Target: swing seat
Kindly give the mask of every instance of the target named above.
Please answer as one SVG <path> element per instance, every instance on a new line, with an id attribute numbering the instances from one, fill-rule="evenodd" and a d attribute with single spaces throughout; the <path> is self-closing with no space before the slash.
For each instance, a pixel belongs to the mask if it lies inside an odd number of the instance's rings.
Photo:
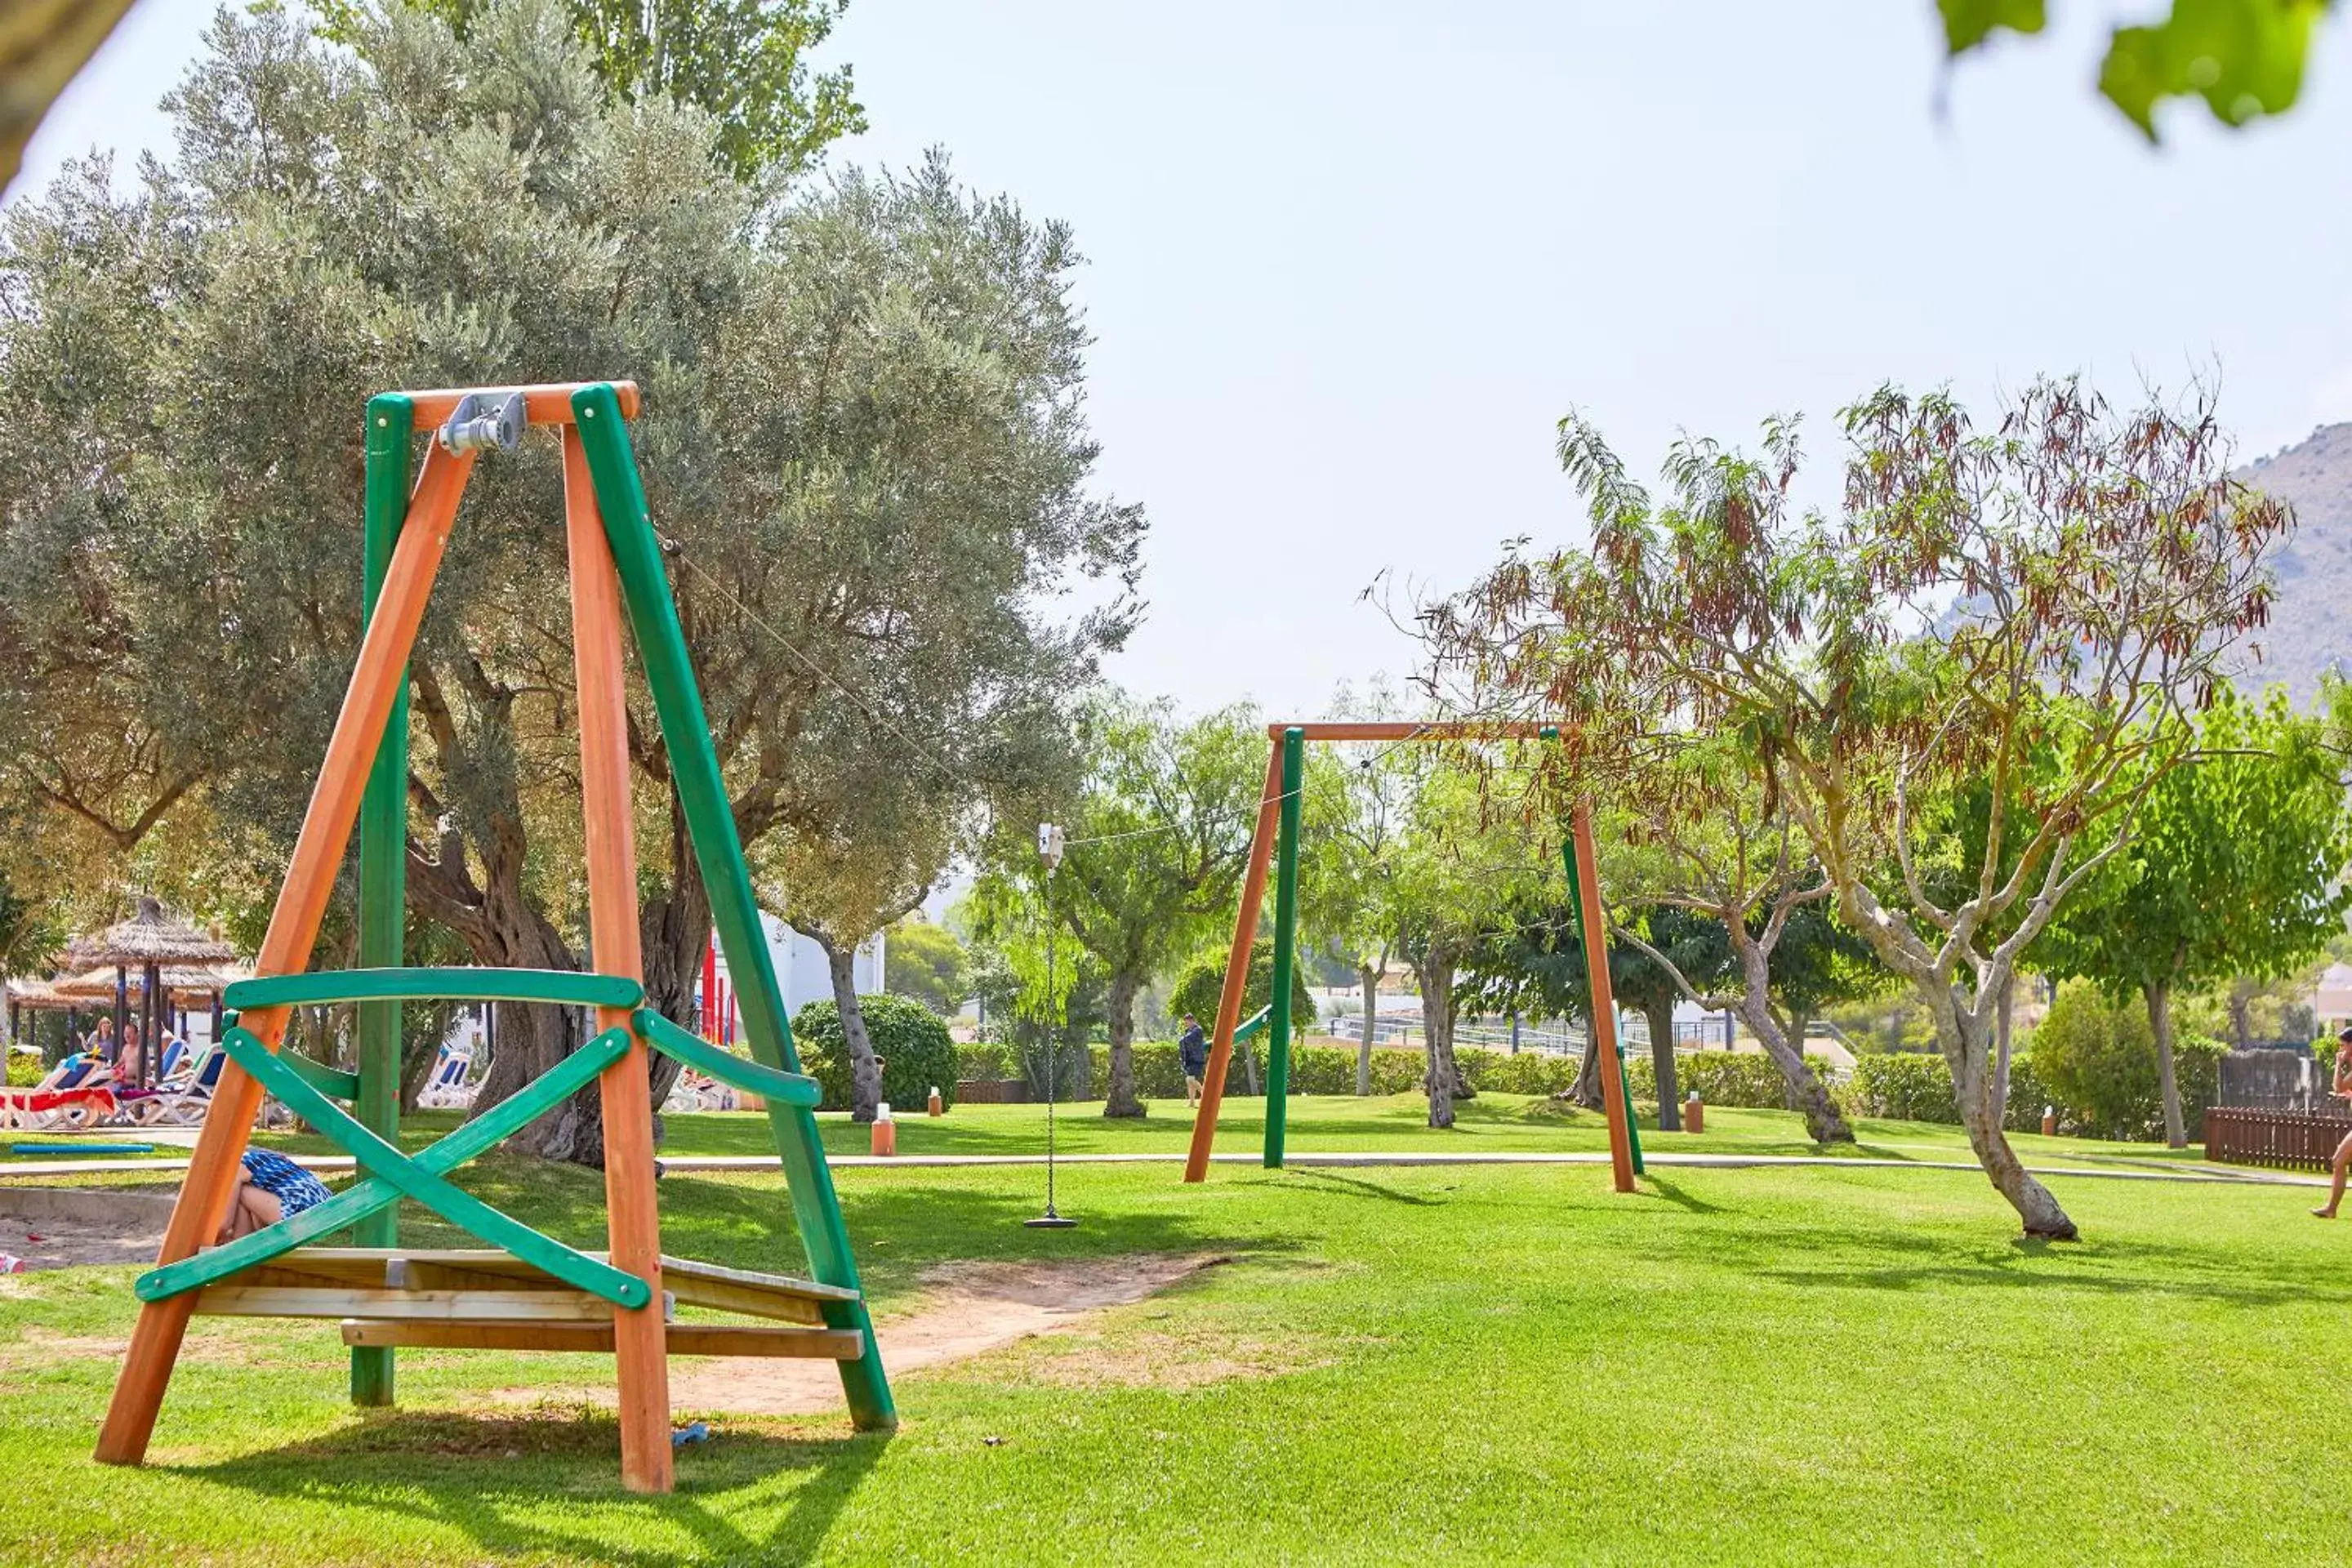
<path id="1" fill-rule="evenodd" d="M 499 1249 L 436 1249 L 315 1247 L 297 1248 L 203 1286 L 192 1310 L 198 1315 L 339 1320 L 343 1343 L 352 1346 L 607 1352 L 614 1350 L 613 1303 Z M 864 1334 L 855 1330 L 826 1327 L 825 1313 L 860 1300 L 859 1292 L 801 1279 L 665 1257 L 661 1260 L 667 1348 L 669 1353 L 856 1361 L 864 1355 Z M 762 1320 L 756 1323 L 677 1322 L 674 1309 L 681 1305 Z"/>

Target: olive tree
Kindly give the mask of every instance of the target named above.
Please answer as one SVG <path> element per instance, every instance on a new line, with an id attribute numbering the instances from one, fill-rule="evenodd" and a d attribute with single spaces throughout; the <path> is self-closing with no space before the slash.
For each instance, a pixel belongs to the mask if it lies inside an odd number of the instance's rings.
<path id="1" fill-rule="evenodd" d="M 1757 458 L 1692 437 L 1670 450 L 1662 498 L 1635 482 L 1591 422 L 1573 415 L 1560 426 L 1559 458 L 1594 514 L 1591 547 L 1511 554 L 1475 587 L 1426 611 L 1438 670 L 1490 711 L 1574 718 L 1559 762 L 1565 790 L 1634 789 L 1670 768 L 1695 812 L 1738 807 L 1763 833 L 1720 836 L 1727 852 L 1769 843 L 1806 900 L 1834 900 L 1840 918 L 1928 1007 L 1974 1152 L 2030 1235 L 2071 1238 L 2075 1225 L 2009 1148 L 1993 1088 L 1997 1005 L 2021 955 L 2075 891 L 2126 846 L 2148 791 L 2200 751 L 2189 714 L 2210 698 L 2271 602 L 2263 554 L 2291 523 L 2284 509 L 2229 477 L 2230 449 L 2203 399 L 2118 411 L 2075 381 L 2032 383 L 1983 430 L 1948 394 L 1882 389 L 1846 409 L 1843 502 L 1833 516 L 1799 515 L 1790 495 L 1801 459 L 1793 426 L 1769 425 Z M 1972 780 L 1987 784 L 1987 831 L 1974 847 L 1933 828 L 1935 795 Z"/>

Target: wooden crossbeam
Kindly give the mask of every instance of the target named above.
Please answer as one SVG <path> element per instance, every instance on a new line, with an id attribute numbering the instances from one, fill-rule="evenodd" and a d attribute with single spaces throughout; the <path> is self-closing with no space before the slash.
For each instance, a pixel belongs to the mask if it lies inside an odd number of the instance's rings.
<path id="1" fill-rule="evenodd" d="M 351 1319 L 341 1323 L 341 1341 L 349 1346 L 473 1349 L 517 1352 L 614 1352 L 615 1340 L 610 1324 L 560 1322 L 480 1322 Z M 667 1354 L 856 1361 L 864 1355 L 864 1334 L 848 1330 L 777 1328 L 761 1325 L 669 1324 L 664 1331 Z"/>
<path id="2" fill-rule="evenodd" d="M 412 1290 L 387 1288 L 252 1286 L 214 1285 L 197 1293 L 194 1310 L 199 1315 L 341 1319 L 344 1318 L 604 1322 L 608 1328 L 615 1308 L 610 1302 L 587 1292 L 571 1290 L 465 1289 Z"/>

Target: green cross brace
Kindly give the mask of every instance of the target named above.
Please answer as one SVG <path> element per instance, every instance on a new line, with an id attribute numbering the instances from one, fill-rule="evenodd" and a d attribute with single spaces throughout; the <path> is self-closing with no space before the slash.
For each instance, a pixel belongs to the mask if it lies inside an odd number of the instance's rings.
<path id="1" fill-rule="evenodd" d="M 627 977 L 568 971 L 465 967 L 461 966 L 335 970 L 260 977 L 231 983 L 223 992 L 225 1005 L 244 1010 L 268 1006 L 323 1005 L 384 1000 L 455 1000 L 536 1003 L 586 1006 L 635 1008 L 645 1000 L 642 984 Z"/>
<path id="2" fill-rule="evenodd" d="M 408 1194 L 478 1236 L 497 1240 L 518 1257 L 583 1289 L 626 1306 L 642 1306 L 651 1299 L 646 1282 L 593 1259 L 509 1218 L 438 1179 L 501 1142 L 579 1089 L 628 1053 L 630 1035 L 618 1027 L 601 1033 L 538 1079 L 411 1158 L 384 1144 L 366 1155 L 376 1174 L 261 1231 L 150 1271 L 137 1280 L 134 1291 L 142 1300 L 160 1300 L 192 1290 L 340 1230 Z M 335 1107 L 317 1096 L 253 1037 L 242 1028 L 230 1031 L 223 1043 L 235 1060 L 337 1142 L 350 1149 L 336 1122 L 373 1138 Z M 437 1202 L 444 1193 L 461 1200 L 460 1212 L 488 1215 L 509 1231 L 502 1240 Z M 309 1108 L 288 1097 L 280 1087 L 289 1082 Z M 433 1183 L 433 1196 L 417 1189 Z M 604 1280 L 603 1276 L 617 1277 L 617 1287 Z"/>
<path id="3" fill-rule="evenodd" d="M 732 1087 L 760 1095 L 779 1103 L 814 1110 L 822 1100 L 822 1088 L 813 1077 L 779 1071 L 736 1056 L 708 1042 L 652 1009 L 640 1007 L 633 1016 L 634 1026 L 649 1047 Z"/>

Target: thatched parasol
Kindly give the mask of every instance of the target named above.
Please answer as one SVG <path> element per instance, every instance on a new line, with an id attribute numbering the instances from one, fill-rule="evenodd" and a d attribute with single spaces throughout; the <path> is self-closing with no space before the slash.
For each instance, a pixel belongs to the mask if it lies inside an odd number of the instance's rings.
<path id="1" fill-rule="evenodd" d="M 165 911 L 159 900 L 142 894 L 133 917 L 100 932 L 76 939 L 66 948 L 66 963 L 72 968 L 112 969 L 116 1050 L 119 1055 L 129 1017 L 130 972 L 140 971 L 142 1005 L 142 1077 L 151 1077 L 156 1064 L 153 1049 L 156 994 L 164 988 L 164 971 L 205 968 L 235 960 L 235 949 Z M 212 984 L 217 1008 L 217 979 Z"/>
<path id="2" fill-rule="evenodd" d="M 159 969 L 159 983 L 164 994 L 203 995 L 221 989 L 233 980 L 247 977 L 241 967 L 173 966 Z M 79 1004 L 111 1000 L 117 989 L 116 971 L 100 966 L 79 974 L 58 978 L 47 984 L 48 991 L 62 1001 Z M 133 995 L 143 995 L 145 987 L 144 971 L 135 974 L 125 973 L 124 983 Z"/>

